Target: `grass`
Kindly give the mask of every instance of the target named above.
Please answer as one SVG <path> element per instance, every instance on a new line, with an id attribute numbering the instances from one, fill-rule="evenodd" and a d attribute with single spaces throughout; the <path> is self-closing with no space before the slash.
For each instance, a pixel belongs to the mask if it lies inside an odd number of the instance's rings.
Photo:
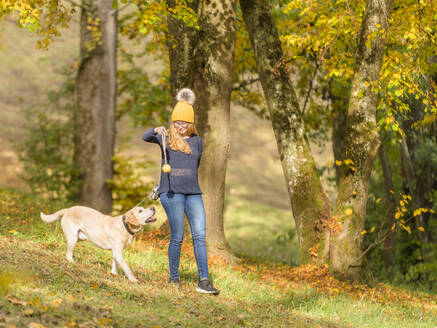
<path id="1" fill-rule="evenodd" d="M 88 243 L 80 243 L 75 251 L 76 264 L 68 263 L 65 258 L 65 241 L 58 223 L 49 225 L 42 223 L 38 216 L 40 209 L 50 212 L 60 207 L 59 203 L 46 202 L 34 196 L 8 189 L 0 192 L 0 326 L 35 327 L 91 327 L 303 327 L 435 327 L 437 323 L 436 310 L 436 299 L 429 295 L 400 291 L 386 287 L 386 294 L 379 294 L 382 290 L 358 286 L 340 287 L 341 283 L 325 277 L 321 271 L 312 271 L 306 267 L 293 268 L 285 265 L 242 263 L 236 266 L 228 266 L 217 258 L 210 258 L 210 270 L 212 279 L 221 292 L 218 298 L 196 294 L 197 271 L 190 244 L 184 243 L 181 260 L 182 289 L 166 284 L 168 274 L 166 250 L 167 240 L 155 238 L 139 238 L 125 252 L 126 259 L 140 283 L 136 284 L 130 283 L 122 273 L 117 276 L 111 276 L 111 254 Z M 244 201 L 238 209 L 228 208 L 227 215 L 242 215 L 245 205 Z M 387 290 L 396 296 L 390 298 Z M 333 295 L 329 290 L 338 290 Z M 318 284 L 314 278 L 320 277 Z"/>
<path id="2" fill-rule="evenodd" d="M 227 205 L 224 216 L 225 222 L 224 226 L 226 239 L 234 252 L 240 256 L 257 259 L 257 261 L 269 261 L 280 262 L 292 265 L 297 265 L 299 261 L 298 243 L 293 220 L 290 211 L 235 197 L 232 197 Z"/>

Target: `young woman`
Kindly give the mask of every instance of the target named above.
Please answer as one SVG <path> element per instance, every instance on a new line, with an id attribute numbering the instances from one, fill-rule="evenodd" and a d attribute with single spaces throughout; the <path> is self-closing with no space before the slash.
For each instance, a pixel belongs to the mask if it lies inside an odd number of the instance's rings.
<path id="1" fill-rule="evenodd" d="M 180 254 L 184 231 L 184 213 L 186 213 L 190 226 L 193 240 L 194 252 L 197 264 L 199 277 L 197 292 L 218 295 L 219 291 L 209 282 L 206 243 L 205 244 L 206 220 L 204 206 L 198 181 L 198 168 L 202 153 L 202 140 L 198 135 L 194 125 L 194 111 L 192 106 L 196 97 L 192 90 L 186 88 L 179 91 L 177 97 L 178 101 L 172 113 L 172 122 L 169 132 L 163 126 L 154 128 L 144 132 L 143 141 L 160 144 L 163 164 L 164 164 L 163 136 L 166 143 L 166 156 L 171 169 L 168 173 L 161 172 L 159 196 L 168 218 L 171 232 L 171 238 L 168 251 L 170 274 L 169 282 L 180 286 L 179 271 Z"/>

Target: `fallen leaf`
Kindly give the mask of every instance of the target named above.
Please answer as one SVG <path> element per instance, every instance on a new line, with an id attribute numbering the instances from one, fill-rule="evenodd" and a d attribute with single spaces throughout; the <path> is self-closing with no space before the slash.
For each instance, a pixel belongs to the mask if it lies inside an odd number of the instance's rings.
<path id="1" fill-rule="evenodd" d="M 25 309 L 23 312 L 24 315 L 27 316 L 32 316 L 34 313 L 33 309 Z"/>
<path id="2" fill-rule="evenodd" d="M 26 301 L 20 301 L 20 300 L 13 296 L 10 295 L 5 298 L 11 303 L 15 305 L 20 305 L 24 306 L 28 304 Z"/>
<path id="3" fill-rule="evenodd" d="M 58 307 L 63 301 L 64 300 L 57 298 L 59 299 L 56 299 L 52 300 L 51 305 L 54 307 Z"/>
<path id="4" fill-rule="evenodd" d="M 423 232 L 424 230 L 425 229 L 421 226 L 420 225 L 417 229 Z"/>
<path id="5" fill-rule="evenodd" d="M 346 209 L 345 212 L 346 215 L 351 215 L 353 213 L 352 209 L 348 208 L 350 209 Z"/>
<path id="6" fill-rule="evenodd" d="M 32 322 L 28 324 L 28 328 L 47 328 L 43 325 L 35 322 Z"/>

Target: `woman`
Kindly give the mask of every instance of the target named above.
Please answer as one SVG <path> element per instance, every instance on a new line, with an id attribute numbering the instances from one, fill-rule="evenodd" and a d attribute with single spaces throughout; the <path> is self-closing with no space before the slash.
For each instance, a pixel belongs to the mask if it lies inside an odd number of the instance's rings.
<path id="1" fill-rule="evenodd" d="M 209 281 L 208 272 L 207 253 L 205 240 L 206 226 L 206 219 L 204 206 L 198 181 L 198 168 L 202 153 L 202 140 L 197 134 L 194 124 L 194 111 L 192 106 L 195 100 L 195 96 L 192 90 L 186 88 L 179 91 L 177 97 L 178 101 L 172 113 L 172 124 L 168 133 L 163 126 L 146 131 L 143 136 L 143 141 L 160 144 L 162 154 L 162 163 L 164 163 L 163 136 L 165 136 L 167 161 L 172 169 L 167 173 L 161 172 L 159 196 L 168 218 L 171 232 L 171 238 L 168 250 L 170 273 L 169 283 L 180 285 L 179 274 L 179 268 L 180 254 L 184 231 L 184 213 L 186 213 L 190 225 L 193 241 L 194 251 L 198 269 L 199 279 L 197 290 L 198 292 L 218 295 L 219 291 Z"/>

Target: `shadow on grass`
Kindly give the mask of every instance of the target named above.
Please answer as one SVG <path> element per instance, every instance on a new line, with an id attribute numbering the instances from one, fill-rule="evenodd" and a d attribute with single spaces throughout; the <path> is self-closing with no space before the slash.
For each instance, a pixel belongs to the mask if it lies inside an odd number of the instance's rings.
<path id="1" fill-rule="evenodd" d="M 317 300 L 317 294 L 311 290 L 302 295 L 289 292 L 285 298 L 276 298 L 264 300 L 262 296 L 254 297 L 252 301 L 240 299 L 234 295 L 232 290 L 222 290 L 222 294 L 218 297 L 200 295 L 194 291 L 197 280 L 196 272 L 182 273 L 181 278 L 187 283 L 182 290 L 168 285 L 166 280 L 167 272 L 156 271 L 152 268 L 134 269 L 135 273 L 141 284 L 130 284 L 122 274 L 116 278 L 108 273 L 109 265 L 88 264 L 85 260 L 75 264 L 68 263 L 64 258 L 62 250 L 41 249 L 40 243 L 16 240 L 12 237 L 0 237 L 0 265 L 5 271 L 27 271 L 34 278 L 19 282 L 9 291 L 26 301 L 30 305 L 22 306 L 12 304 L 4 299 L 0 301 L 0 311 L 7 319 L 7 324 L 28 325 L 33 319 L 47 326 L 60 325 L 74 322 L 80 327 L 106 325 L 122 327 L 150 327 L 155 325 L 167 327 L 172 326 L 197 327 L 209 326 L 216 327 L 231 327 L 251 325 L 257 327 L 333 327 L 344 327 L 337 323 L 298 315 L 291 310 L 296 307 L 309 306 Z M 62 306 L 55 307 L 50 305 L 54 298 L 62 298 Z M 31 309 L 32 315 L 23 315 L 24 308 Z"/>

